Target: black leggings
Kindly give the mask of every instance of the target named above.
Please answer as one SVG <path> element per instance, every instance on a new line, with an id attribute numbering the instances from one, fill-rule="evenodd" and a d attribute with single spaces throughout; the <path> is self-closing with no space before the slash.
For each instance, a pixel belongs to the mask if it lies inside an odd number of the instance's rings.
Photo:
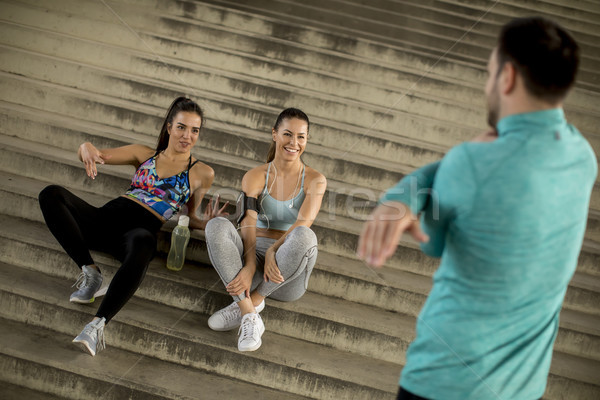
<path id="1" fill-rule="evenodd" d="M 133 295 L 143 280 L 148 266 L 156 252 L 157 239 L 156 235 L 162 224 L 161 220 L 142 206 L 131 200 L 121 197 L 112 200 L 100 208 L 92 206 L 62 187 L 51 184 L 39 193 L 39 203 L 48 228 L 68 254 L 80 268 L 84 265 L 95 264 L 89 250 L 96 250 L 109 253 L 123 263 L 113 278 L 106 294 L 96 314 L 97 317 L 104 317 L 108 323 Z"/>

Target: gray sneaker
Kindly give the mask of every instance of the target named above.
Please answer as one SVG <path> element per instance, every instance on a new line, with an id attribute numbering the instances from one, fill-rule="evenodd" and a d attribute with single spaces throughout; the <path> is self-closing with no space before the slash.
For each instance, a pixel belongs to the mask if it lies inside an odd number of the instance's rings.
<path id="1" fill-rule="evenodd" d="M 228 331 L 236 328 L 240 326 L 242 319 L 240 308 L 235 301 L 228 306 L 212 314 L 208 320 L 208 324 L 211 329 L 217 331 Z M 264 309 L 265 305 L 264 299 L 259 305 L 255 307 L 256 312 L 259 313 Z"/>
<path id="2" fill-rule="evenodd" d="M 100 288 L 102 284 L 103 278 L 100 272 L 95 269 L 88 266 L 84 265 L 76 283 L 72 286 L 76 286 L 78 290 L 72 293 L 70 297 L 70 302 L 85 304 L 94 302 L 95 298 L 95 294 Z"/>
<path id="3" fill-rule="evenodd" d="M 99 352 L 105 348 L 104 332 L 105 322 L 105 318 L 101 318 L 87 324 L 82 331 L 72 342 L 79 345 L 85 351 L 94 356 Z"/>

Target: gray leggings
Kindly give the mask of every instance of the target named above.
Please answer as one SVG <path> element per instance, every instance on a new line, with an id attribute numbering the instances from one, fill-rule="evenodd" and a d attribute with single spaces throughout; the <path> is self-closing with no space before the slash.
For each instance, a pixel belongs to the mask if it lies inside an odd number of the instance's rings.
<path id="1" fill-rule="evenodd" d="M 309 278 L 317 258 L 317 237 L 309 227 L 299 226 L 289 233 L 276 253 L 276 262 L 284 279 L 283 283 L 264 282 L 263 271 L 266 250 L 277 240 L 268 238 L 256 237 L 256 259 L 257 269 L 253 279 L 251 291 L 257 290 L 261 296 L 268 297 L 281 301 L 293 301 L 299 299 L 306 291 Z M 209 256 L 212 263 L 225 285 L 229 284 L 238 274 L 243 266 L 243 242 L 234 225 L 228 220 L 222 217 L 218 217 L 210 220 L 207 224 L 205 231 L 206 240 Z M 245 299 L 245 294 L 233 297 L 236 302 Z"/>

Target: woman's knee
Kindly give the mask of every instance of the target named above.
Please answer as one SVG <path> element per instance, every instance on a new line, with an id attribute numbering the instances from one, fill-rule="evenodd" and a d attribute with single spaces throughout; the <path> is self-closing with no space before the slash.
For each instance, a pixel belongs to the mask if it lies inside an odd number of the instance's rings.
<path id="1" fill-rule="evenodd" d="M 129 253 L 137 258 L 142 258 L 150 260 L 154 257 L 157 245 L 157 239 L 155 234 L 143 228 L 136 228 L 128 233 L 126 239 L 126 244 L 127 252 Z"/>
<path id="2" fill-rule="evenodd" d="M 227 235 L 229 235 L 229 232 L 233 226 L 231 222 L 227 219 L 223 217 L 215 217 L 207 222 L 205 229 L 205 236 L 207 241 L 218 240 Z"/>
<path id="3" fill-rule="evenodd" d="M 50 185 L 46 187 L 39 193 L 38 198 L 40 205 L 61 201 L 60 200 L 64 199 L 64 194 L 67 190 L 62 187 L 57 185 Z"/>
<path id="4" fill-rule="evenodd" d="M 297 226 L 288 236 L 288 240 L 292 240 L 298 243 L 304 244 L 306 248 L 311 248 L 317 246 L 318 242 L 317 238 L 315 234 L 309 227 L 303 226 Z"/>

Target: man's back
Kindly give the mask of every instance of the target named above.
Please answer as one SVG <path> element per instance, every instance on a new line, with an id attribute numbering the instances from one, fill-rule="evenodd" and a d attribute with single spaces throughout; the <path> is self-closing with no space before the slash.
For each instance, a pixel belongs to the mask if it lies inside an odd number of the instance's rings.
<path id="1" fill-rule="evenodd" d="M 597 170 L 595 157 L 589 145 L 576 129 L 567 125 L 561 108 L 505 117 L 498 125 L 499 139 L 489 143 L 466 143 L 456 147 L 443 160 L 435 176 L 433 200 L 429 205 L 423 225 L 432 240 L 422 248 L 428 254 L 442 256 L 442 262 L 434 278 L 434 286 L 417 324 L 417 338 L 409 349 L 406 366 L 402 373 L 401 386 L 424 397 L 451 399 L 487 399 L 538 398 L 542 396 L 551 359 L 551 350 L 558 327 L 558 316 L 568 283 L 575 269 L 584 233 L 590 196 Z M 435 214 L 439 204 L 439 219 Z"/>

